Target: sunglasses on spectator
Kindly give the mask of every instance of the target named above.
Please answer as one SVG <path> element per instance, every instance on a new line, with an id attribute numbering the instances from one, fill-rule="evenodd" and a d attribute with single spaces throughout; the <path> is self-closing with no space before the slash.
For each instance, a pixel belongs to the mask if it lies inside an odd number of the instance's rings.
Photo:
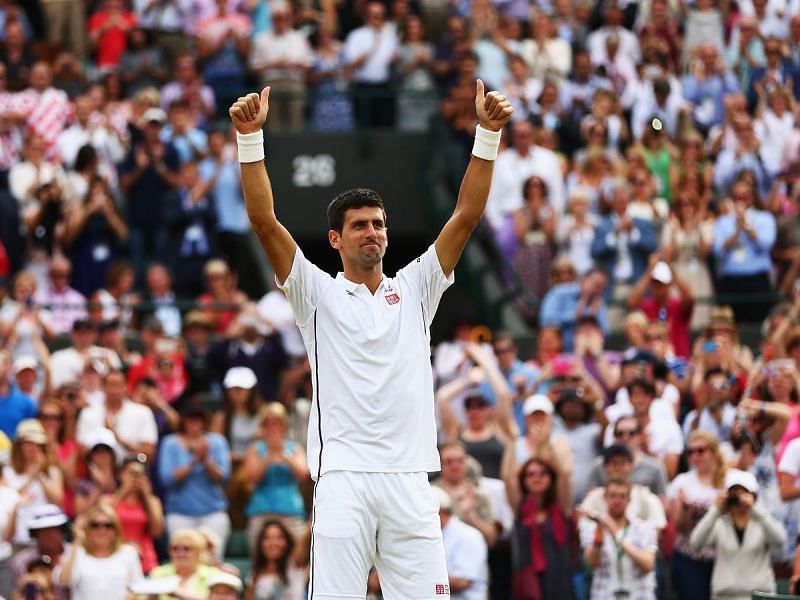
<path id="1" fill-rule="evenodd" d="M 114 525 L 112 522 L 98 521 L 92 521 L 89 525 L 90 529 L 96 530 L 103 529 L 111 530 L 114 529 Z"/>
<path id="2" fill-rule="evenodd" d="M 621 438 L 628 438 L 636 436 L 640 433 L 640 429 L 623 429 L 621 430 L 616 430 L 614 433 L 614 437 Z"/>
<path id="3" fill-rule="evenodd" d="M 702 447 L 689 448 L 686 453 L 689 457 L 693 455 L 701 455 L 705 453 L 711 449 L 707 446 Z"/>

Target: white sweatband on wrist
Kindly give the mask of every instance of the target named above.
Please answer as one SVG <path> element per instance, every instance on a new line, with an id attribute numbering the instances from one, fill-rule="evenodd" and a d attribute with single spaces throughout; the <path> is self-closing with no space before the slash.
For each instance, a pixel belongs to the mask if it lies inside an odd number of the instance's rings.
<path id="1" fill-rule="evenodd" d="M 264 147 L 263 130 L 247 134 L 237 133 L 238 158 L 240 163 L 253 163 L 263 161 L 265 157 Z"/>
<path id="2" fill-rule="evenodd" d="M 472 151 L 472 155 L 488 161 L 494 161 L 497 157 L 499 147 L 501 138 L 501 131 L 492 131 L 485 129 L 478 125 L 476 128 L 474 144 Z"/>

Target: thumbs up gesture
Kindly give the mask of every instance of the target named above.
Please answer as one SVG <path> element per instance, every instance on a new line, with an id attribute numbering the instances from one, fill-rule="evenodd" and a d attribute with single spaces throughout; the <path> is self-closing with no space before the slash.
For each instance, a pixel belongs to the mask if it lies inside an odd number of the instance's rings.
<path id="1" fill-rule="evenodd" d="M 504 95 L 496 91 L 485 93 L 484 84 L 479 78 L 476 83 L 477 88 L 475 101 L 476 111 L 479 123 L 482 128 L 493 131 L 500 131 L 510 119 L 513 113 L 513 108 Z"/>
<path id="2" fill-rule="evenodd" d="M 268 86 L 263 89 L 261 93 L 250 93 L 244 97 L 239 97 L 237 101 L 233 103 L 229 110 L 229 114 L 234 125 L 240 134 L 254 133 L 262 129 L 266 121 L 269 108 L 269 101 L 270 87 Z"/>

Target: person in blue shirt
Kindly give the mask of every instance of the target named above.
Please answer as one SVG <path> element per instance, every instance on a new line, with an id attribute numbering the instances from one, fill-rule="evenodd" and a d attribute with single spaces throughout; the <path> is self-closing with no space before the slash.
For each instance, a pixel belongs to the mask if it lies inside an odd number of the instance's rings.
<path id="1" fill-rule="evenodd" d="M 224 549 L 230 532 L 230 520 L 227 512 L 228 504 L 223 487 L 230 475 L 231 465 L 228 443 L 223 435 L 207 432 L 207 414 L 201 409 L 191 405 L 182 415 L 179 433 L 166 436 L 160 447 L 158 463 L 158 473 L 165 490 L 165 509 L 167 530 L 170 535 L 179 530 L 207 527 L 215 533 L 221 541 L 220 547 Z"/>
<path id="2" fill-rule="evenodd" d="M 733 309 L 737 322 L 761 323 L 773 304 L 762 298 L 759 302 L 748 301 L 742 302 L 739 298 L 743 290 L 750 294 L 768 294 L 773 291 L 770 275 L 772 268 L 771 252 L 776 238 L 776 226 L 774 217 L 771 213 L 757 209 L 755 205 L 756 191 L 745 181 L 739 180 L 731 187 L 731 194 L 734 210 L 717 218 L 714 227 L 713 250 L 717 263 L 718 293 L 738 295 L 726 301 Z"/>
<path id="3" fill-rule="evenodd" d="M 17 426 L 22 420 L 36 417 L 37 411 L 36 405 L 32 399 L 14 386 L 9 375 L 12 367 L 12 360 L 10 352 L 6 349 L 0 347 L 0 430 L 10 439 L 14 437 Z"/>
<path id="4" fill-rule="evenodd" d="M 541 305 L 539 318 L 541 327 L 553 326 L 561 330 L 564 352 L 572 352 L 573 348 L 576 325 L 580 317 L 589 316 L 594 316 L 605 334 L 608 334 L 608 323 L 607 308 L 604 291 L 608 283 L 608 275 L 601 269 L 597 267 L 591 269 L 577 282 L 560 283 L 552 287 L 545 296 Z"/>
<path id="5" fill-rule="evenodd" d="M 296 443 L 286 440 L 288 417 L 285 407 L 278 402 L 270 402 L 259 411 L 259 421 L 262 436 L 248 448 L 245 463 L 245 469 L 249 480 L 256 485 L 245 512 L 248 518 L 247 535 L 250 549 L 254 549 L 263 524 L 270 519 L 277 519 L 286 526 L 297 540 L 306 532 L 306 512 L 299 485 L 306 482 L 310 476 L 305 450 Z"/>

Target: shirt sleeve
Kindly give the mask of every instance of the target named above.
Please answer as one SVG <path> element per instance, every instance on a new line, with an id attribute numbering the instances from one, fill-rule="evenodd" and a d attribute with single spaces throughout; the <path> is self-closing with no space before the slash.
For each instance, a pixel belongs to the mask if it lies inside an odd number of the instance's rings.
<path id="1" fill-rule="evenodd" d="M 794 440 L 788 444 L 778 466 L 778 471 L 796 476 L 800 475 L 800 440 Z"/>
<path id="2" fill-rule="evenodd" d="M 312 315 L 328 285 L 333 281 L 332 277 L 307 260 L 298 244 L 290 273 L 282 284 L 276 279 L 276 284 L 286 295 L 294 311 L 298 325 L 302 327 Z"/>
<path id="3" fill-rule="evenodd" d="M 454 282 L 454 276 L 452 272 L 449 277 L 444 275 L 434 244 L 432 244 L 426 252 L 403 268 L 397 273 L 397 278 L 407 284 L 420 299 L 424 309 L 424 316 L 427 327 L 431 324 L 444 291 Z"/>

